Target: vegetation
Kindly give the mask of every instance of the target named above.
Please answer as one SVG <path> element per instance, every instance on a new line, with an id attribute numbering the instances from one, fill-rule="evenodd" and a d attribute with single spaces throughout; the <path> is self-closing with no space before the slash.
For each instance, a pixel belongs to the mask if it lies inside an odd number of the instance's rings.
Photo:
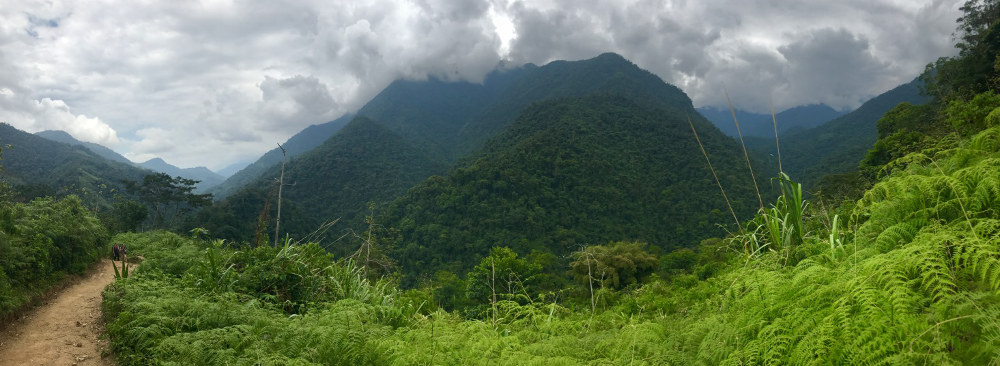
<path id="1" fill-rule="evenodd" d="M 9 191 L 4 187 L 5 196 L 0 202 L 0 319 L 5 319 L 37 297 L 43 294 L 68 275 L 82 273 L 102 255 L 108 252 L 108 232 L 94 214 L 85 208 L 77 196 L 70 196 L 59 199 L 42 198 L 26 203 L 14 203 L 9 200 Z"/>
<path id="2" fill-rule="evenodd" d="M 184 363 L 464 363 L 644 363 L 648 364 L 809 363 L 988 363 L 1000 360 L 1000 329 L 995 325 L 1000 255 L 996 251 L 1000 217 L 996 203 L 1000 194 L 1000 129 L 997 125 L 934 155 L 909 154 L 905 165 L 874 186 L 845 216 L 843 225 L 798 200 L 791 181 L 773 209 L 807 208 L 799 220 L 785 212 L 770 217 L 784 217 L 795 238 L 789 252 L 773 241 L 786 235 L 764 236 L 765 249 L 747 252 L 745 235 L 704 243 L 698 250 L 661 257 L 663 277 L 649 275 L 649 262 L 640 245 L 625 243 L 582 250 L 577 263 L 566 268 L 582 280 L 569 287 L 586 289 L 581 269 L 593 257 L 597 267 L 617 268 L 619 284 L 607 280 L 592 298 L 589 291 L 564 292 L 564 297 L 548 297 L 531 289 L 540 269 L 508 249 L 495 249 L 468 274 L 469 307 L 485 311 L 452 313 L 423 302 L 436 297 L 419 291 L 400 292 L 388 283 L 368 281 L 352 263 L 337 263 L 315 245 L 233 249 L 217 241 L 184 238 L 167 233 L 120 236 L 114 240 L 130 242 L 134 251 L 147 258 L 137 273 L 108 287 L 105 304 L 116 355 L 124 362 L 141 364 L 169 358 Z M 620 265 L 630 256 L 638 272 L 623 276 L 632 265 Z M 635 278 L 637 286 L 625 286 L 623 278 Z"/>
<path id="3" fill-rule="evenodd" d="M 21 131 L 7 124 L 0 123 L 0 140 L 3 144 L 5 157 L 2 178 L 14 188 L 13 199 L 23 203 L 39 197 L 76 195 L 86 205 L 100 211 L 108 209 L 114 200 L 115 195 L 124 192 L 124 180 L 141 180 L 149 171 L 129 165 L 101 158 L 84 146 L 73 146 L 57 142 Z"/>
<path id="4" fill-rule="evenodd" d="M 380 124 L 364 117 L 358 117 L 322 145 L 292 160 L 287 166 L 284 179 L 286 183 L 282 199 L 282 232 L 301 238 L 335 220 L 342 223 L 336 230 L 321 233 L 316 240 L 322 240 L 326 248 L 341 256 L 345 256 L 357 249 L 354 240 L 336 241 L 342 236 L 346 225 L 357 232 L 362 232 L 367 202 L 373 201 L 380 207 L 433 173 L 445 170 L 444 165 L 432 159 Z M 203 226 L 218 237 L 247 241 L 262 242 L 255 233 L 273 233 L 273 219 L 276 215 L 278 171 L 271 171 L 253 185 L 187 220 L 186 229 Z"/>
<path id="5" fill-rule="evenodd" d="M 382 222 L 395 230 L 388 232 L 385 240 L 393 246 L 390 255 L 397 261 L 408 285 L 415 284 L 420 274 L 442 270 L 464 274 L 496 245 L 509 247 L 523 256 L 535 250 L 565 257 L 582 245 L 623 240 L 643 241 L 665 250 L 694 246 L 702 238 L 725 233 L 717 224 L 732 221 L 684 116 L 644 107 L 622 97 L 600 95 L 538 103 L 527 109 L 510 128 L 487 145 L 481 157 L 469 165 L 426 180 L 393 203 Z M 699 119 L 702 141 L 716 158 L 716 168 L 740 217 L 749 217 L 758 203 L 737 144 Z"/>

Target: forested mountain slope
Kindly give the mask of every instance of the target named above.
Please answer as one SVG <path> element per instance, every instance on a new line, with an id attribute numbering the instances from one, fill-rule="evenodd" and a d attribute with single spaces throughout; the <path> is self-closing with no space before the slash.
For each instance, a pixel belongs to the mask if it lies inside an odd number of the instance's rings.
<path id="1" fill-rule="evenodd" d="M 289 208 L 293 210 L 303 209 L 294 215 L 282 216 L 293 236 L 304 235 L 324 220 L 342 218 L 339 229 L 351 228 L 359 231 L 364 225 L 358 214 L 365 211 L 368 201 L 384 203 L 425 178 L 445 172 L 458 161 L 460 166 L 472 161 L 473 152 L 483 153 L 482 142 L 503 130 L 531 103 L 545 99 L 594 94 L 617 95 L 631 100 L 640 108 L 658 108 L 663 113 L 679 117 L 689 115 L 702 122 L 684 93 L 616 54 L 604 54 L 592 59 L 573 62 L 559 61 L 540 67 L 529 65 L 519 68 L 494 72 L 481 84 L 432 80 L 423 81 L 398 81 L 389 86 L 357 113 L 385 128 L 397 144 L 412 150 L 407 156 L 385 155 L 384 165 L 371 165 L 369 175 L 403 174 L 398 180 L 372 180 L 364 174 L 346 171 L 350 165 L 321 163 L 341 157 L 320 155 L 351 153 L 359 159 L 366 158 L 364 150 L 378 156 L 386 144 L 374 139 L 347 136 L 338 139 L 346 130 L 338 132 L 307 160 L 304 156 L 290 159 L 287 167 L 293 171 L 308 172 L 308 178 L 287 176 L 286 182 L 295 182 L 296 186 L 287 187 Z M 246 228 L 270 202 L 276 202 L 276 193 L 270 188 L 280 173 L 280 165 L 273 165 L 258 178 L 246 184 L 247 191 L 231 200 L 221 202 L 210 216 L 231 218 L 224 221 L 234 224 L 219 225 L 215 228 L 229 234 L 243 233 L 235 238 L 248 239 L 253 230 L 232 230 L 223 226 Z M 367 189 L 339 193 L 331 192 L 337 189 L 363 186 Z M 190 225 L 217 225 L 210 220 L 196 219 Z M 424 174 L 418 181 L 410 181 L 410 175 L 418 171 Z M 269 217 L 274 217 L 276 205 L 270 205 Z M 410 164 L 409 159 L 419 159 L 420 164 Z M 355 144 L 350 148 L 330 145 Z M 310 170 L 309 166 L 322 166 L 326 168 Z M 705 124 L 705 130 L 716 130 L 711 125 Z M 412 165 L 414 170 L 397 170 Z M 235 182 L 242 178 L 235 176 L 228 181 Z"/>
<path id="2" fill-rule="evenodd" d="M 536 249 L 563 257 L 584 245 L 623 240 L 642 240 L 665 250 L 694 246 L 703 238 L 725 233 L 717 224 L 733 221 L 689 126 L 688 115 L 656 108 L 622 96 L 600 96 L 560 99 L 532 104 L 507 130 L 488 144 L 482 157 L 445 175 L 430 178 L 393 203 L 383 224 L 398 229 L 398 238 L 393 256 L 406 274 L 414 275 L 444 268 L 461 274 L 494 246 L 506 246 L 524 254 Z M 748 216 L 758 204 L 740 147 L 701 118 L 692 119 L 740 218 Z M 674 108 L 683 111 L 684 104 Z M 766 178 L 764 170 L 756 171 Z"/>
<path id="3" fill-rule="evenodd" d="M 83 142 L 78 140 L 68 133 L 64 131 L 54 130 L 47 130 L 35 133 L 35 135 L 51 140 L 72 145 L 83 145 L 96 154 L 106 159 L 123 163 L 132 164 L 132 162 L 123 156 L 112 150 L 102 145 L 88 142 Z"/>
<path id="4" fill-rule="evenodd" d="M 220 200 L 230 195 L 259 177 L 270 169 L 281 163 L 283 156 L 280 148 L 275 147 L 249 165 L 240 170 L 215 187 L 208 191 L 216 200 Z M 285 150 L 288 158 L 294 157 L 317 147 L 337 132 L 353 119 L 353 115 L 348 114 L 332 121 L 317 125 L 312 125 L 288 139 L 282 146 Z"/>
<path id="5" fill-rule="evenodd" d="M 139 181 L 150 171 L 129 164 L 108 160 L 99 156 L 83 145 L 71 145 L 54 141 L 19 130 L 7 124 L 0 124 L 0 143 L 4 144 L 1 176 L 16 187 L 20 195 L 26 198 L 49 195 L 77 194 L 87 205 L 108 205 L 115 192 L 123 192 L 124 180 Z"/>
<path id="6" fill-rule="evenodd" d="M 154 158 L 138 164 L 140 166 L 153 171 L 158 172 L 165 173 L 173 177 L 178 176 L 198 181 L 197 187 L 199 192 L 203 192 L 222 183 L 225 178 L 218 174 L 204 167 L 186 168 L 180 168 L 168 163 L 160 158 Z"/>
<path id="7" fill-rule="evenodd" d="M 920 94 L 921 81 L 915 80 L 886 92 L 868 101 L 854 111 L 814 128 L 789 132 L 779 136 L 783 170 L 793 178 L 803 183 L 807 190 L 814 188 L 816 182 L 825 175 L 842 173 L 856 170 L 860 161 L 873 146 L 878 135 L 876 122 L 888 111 L 900 103 L 923 104 L 931 98 Z M 754 140 L 753 145 L 772 155 L 777 155 L 773 138 Z"/>
<path id="8" fill-rule="evenodd" d="M 331 238 L 339 237 L 345 228 L 363 222 L 363 215 L 367 213 L 367 202 L 385 204 L 428 176 L 446 169 L 446 165 L 431 158 L 402 138 L 376 122 L 364 117 L 356 117 L 339 132 L 319 146 L 291 160 L 285 168 L 284 177 L 285 186 L 282 190 L 282 232 L 300 238 L 310 233 L 325 222 L 338 219 L 343 222 L 332 230 Z M 277 199 L 275 193 L 280 175 L 280 166 L 266 172 L 250 186 L 196 215 L 190 225 L 204 226 L 217 235 L 235 235 L 238 240 L 253 240 L 259 216 L 263 210 L 270 219 L 277 214 Z M 328 248 L 342 254 L 348 249 L 342 245 Z M 273 237 L 273 227 L 268 224 L 270 229 L 263 232 Z"/>
<path id="9" fill-rule="evenodd" d="M 63 131 L 57 131 L 49 130 L 35 133 L 35 135 L 54 141 L 65 143 L 71 145 L 78 145 L 83 146 L 100 157 L 113 161 L 132 165 L 150 170 L 153 172 L 160 172 L 165 173 L 171 176 L 178 176 L 199 181 L 198 187 L 201 192 L 219 184 L 225 179 L 222 176 L 204 167 L 188 168 L 180 168 L 166 162 L 159 158 L 154 158 L 142 163 L 135 163 L 114 151 L 104 146 L 93 143 L 80 141 Z"/>

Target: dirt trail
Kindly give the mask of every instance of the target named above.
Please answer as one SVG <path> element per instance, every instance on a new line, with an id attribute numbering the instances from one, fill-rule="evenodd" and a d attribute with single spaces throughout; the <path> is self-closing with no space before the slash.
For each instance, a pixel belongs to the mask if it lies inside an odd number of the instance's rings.
<path id="1" fill-rule="evenodd" d="M 102 359 L 102 351 L 108 348 L 108 341 L 99 337 L 105 332 L 101 310 L 101 293 L 107 284 L 113 282 L 114 274 L 111 260 L 103 259 L 98 267 L 89 271 L 83 279 L 53 295 L 47 302 L 34 309 L 6 329 L 0 336 L 0 365 L 115 365 L 110 355 Z"/>

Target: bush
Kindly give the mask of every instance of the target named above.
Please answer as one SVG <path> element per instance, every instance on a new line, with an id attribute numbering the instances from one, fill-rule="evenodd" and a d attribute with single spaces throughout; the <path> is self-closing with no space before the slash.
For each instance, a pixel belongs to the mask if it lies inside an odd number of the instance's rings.
<path id="1" fill-rule="evenodd" d="M 29 203 L 0 203 L 0 256 L 0 319 L 7 317 L 34 297 L 42 294 L 67 275 L 82 273 L 102 255 L 108 239 L 107 231 L 93 214 L 82 206 L 80 199 L 75 196 L 69 196 L 61 199 L 43 198 L 34 200 Z"/>

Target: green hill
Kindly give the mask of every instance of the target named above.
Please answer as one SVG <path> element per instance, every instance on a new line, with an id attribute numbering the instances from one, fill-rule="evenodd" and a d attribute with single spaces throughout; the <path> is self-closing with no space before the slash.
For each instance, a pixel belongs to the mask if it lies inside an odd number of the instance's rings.
<path id="1" fill-rule="evenodd" d="M 725 234 L 717 224 L 734 222 L 689 127 L 687 116 L 691 116 L 737 211 L 744 218 L 758 206 L 741 151 L 736 143 L 713 128 L 687 104 L 687 115 L 643 105 L 625 97 L 601 95 L 541 102 L 530 106 L 506 131 L 488 144 L 482 157 L 443 176 L 432 177 L 397 200 L 387 212 L 385 225 L 399 230 L 393 256 L 407 274 L 432 273 L 440 268 L 463 274 L 494 246 L 508 246 L 523 254 L 535 249 L 563 256 L 588 244 L 598 244 L 618 240 L 641 240 L 666 250 L 693 246 L 706 237 Z"/>
<path id="2" fill-rule="evenodd" d="M 825 175 L 844 173 L 857 170 L 859 163 L 874 144 L 878 136 L 876 123 L 885 113 L 901 103 L 921 104 L 927 102 L 930 98 L 920 94 L 920 81 L 914 80 L 886 92 L 866 102 L 856 110 L 816 127 L 804 130 L 793 131 L 780 135 L 782 164 L 784 171 L 804 185 L 807 190 L 815 188 L 815 183 Z M 776 155 L 773 138 L 748 140 L 748 144 L 769 154 Z"/>
<path id="3" fill-rule="evenodd" d="M 376 180 L 349 170 L 349 165 L 327 163 L 337 157 L 324 155 L 350 153 L 361 156 L 361 150 L 381 154 L 384 142 L 369 138 L 345 136 L 346 130 L 340 131 L 309 154 L 293 158 L 288 165 L 289 171 L 309 173 L 303 177 L 286 176 L 286 182 L 295 182 L 296 186 L 286 188 L 290 210 L 302 209 L 293 216 L 281 215 L 292 235 L 299 236 L 307 234 L 324 220 L 342 218 L 339 228 L 359 230 L 365 226 L 360 216 L 369 201 L 386 202 L 431 175 L 445 173 L 448 167 L 473 160 L 474 152 L 481 154 L 484 141 L 504 130 L 530 103 L 542 100 L 598 93 L 628 98 L 641 108 L 660 108 L 667 113 L 697 117 L 688 98 L 678 89 L 663 82 L 657 77 L 615 54 L 605 54 L 592 59 L 572 62 L 559 61 L 540 67 L 532 65 L 494 72 L 481 84 L 462 82 L 445 82 L 433 79 L 422 81 L 397 81 L 389 86 L 357 113 L 384 128 L 396 143 L 412 151 L 398 161 L 386 160 L 380 165 L 371 165 L 369 174 L 385 177 L 401 174 L 400 178 Z M 191 225 L 216 227 L 212 231 L 231 239 L 245 239 L 252 237 L 259 214 L 268 203 L 276 201 L 276 193 L 270 190 L 281 164 L 270 166 L 255 179 L 244 184 L 246 192 L 231 200 L 223 200 L 206 216 L 192 221 Z M 407 167 L 414 158 L 422 161 L 411 170 L 397 170 L 397 166 Z M 346 187 L 366 187 L 347 192 L 331 192 Z M 227 184 L 246 178 L 240 173 L 228 180 Z M 417 180 L 409 180 L 417 171 L 424 175 Z M 244 171 L 263 168 L 263 164 L 255 164 Z M 214 222 L 206 217 L 218 218 L 228 224 Z M 310 166 L 323 166 L 325 169 L 311 169 Z M 716 130 L 710 125 L 704 125 L 707 130 Z M 349 149 L 344 144 L 356 145 Z"/>
<path id="4" fill-rule="evenodd" d="M 7 124 L 0 124 L 0 143 L 6 146 L 3 150 L 2 170 L 0 176 L 15 186 L 21 196 L 26 199 L 38 196 L 76 194 L 88 205 L 109 206 L 114 193 L 123 191 L 123 180 L 139 181 L 151 172 L 133 165 L 109 160 L 99 156 L 83 145 L 71 145 L 54 141 L 19 130 Z"/>
<path id="5" fill-rule="evenodd" d="M 217 201 L 235 193 L 241 188 L 251 183 L 269 170 L 280 164 L 282 160 L 282 152 L 276 147 L 263 155 L 254 162 L 240 170 L 216 186 L 207 191 L 212 194 Z M 346 125 L 354 116 L 348 114 L 332 121 L 317 125 L 312 125 L 288 139 L 282 146 L 289 157 L 294 157 L 317 147 Z"/>
<path id="6" fill-rule="evenodd" d="M 435 172 L 445 171 L 446 167 L 383 126 L 365 117 L 357 117 L 331 138 L 318 147 L 290 160 L 285 169 L 282 203 L 282 232 L 299 239 L 310 233 L 325 222 L 339 218 L 343 224 L 336 226 L 334 238 L 342 235 L 346 223 L 362 223 L 368 201 L 385 204 Z M 271 220 L 265 233 L 273 237 L 273 222 L 277 207 L 275 192 L 280 173 L 280 166 L 266 172 L 250 186 L 196 215 L 189 226 L 204 226 L 217 236 L 246 240 L 253 239 L 258 216 L 265 207 L 271 208 L 267 214 Z M 341 248 L 340 254 L 347 250 L 342 246 L 330 249 Z"/>

